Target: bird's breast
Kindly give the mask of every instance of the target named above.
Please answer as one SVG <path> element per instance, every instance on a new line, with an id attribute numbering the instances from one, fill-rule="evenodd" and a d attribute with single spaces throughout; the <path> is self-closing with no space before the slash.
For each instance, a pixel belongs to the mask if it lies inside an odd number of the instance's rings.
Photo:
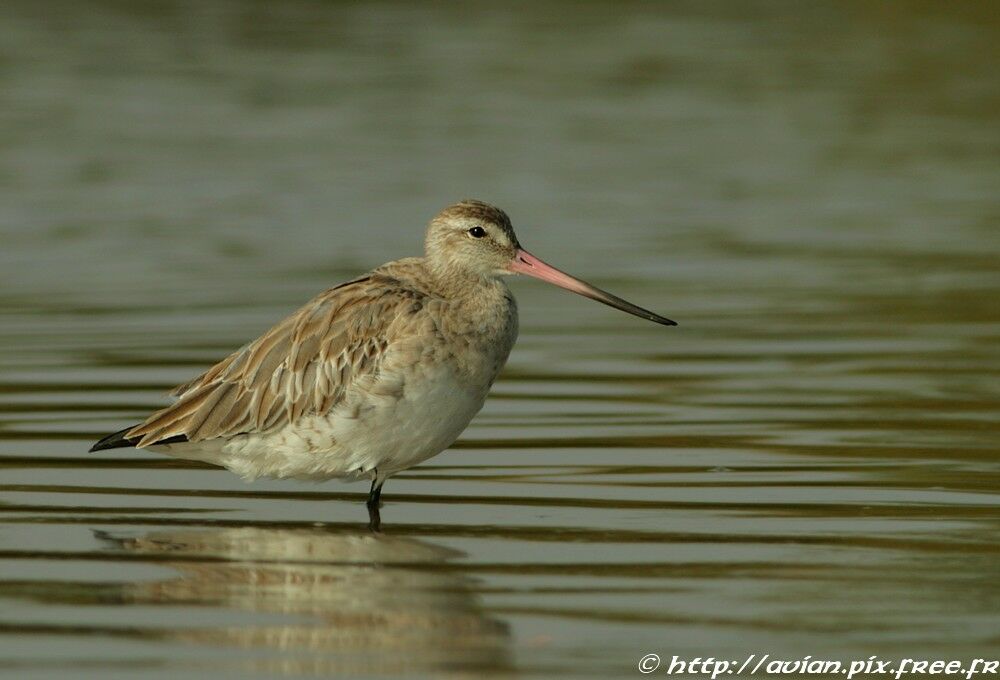
<path id="1" fill-rule="evenodd" d="M 471 384 L 489 388 L 505 364 L 516 340 L 518 332 L 517 307 L 511 295 L 503 304 L 488 310 L 474 310 L 464 315 L 457 315 L 453 324 L 442 331 L 443 348 L 459 377 Z"/>

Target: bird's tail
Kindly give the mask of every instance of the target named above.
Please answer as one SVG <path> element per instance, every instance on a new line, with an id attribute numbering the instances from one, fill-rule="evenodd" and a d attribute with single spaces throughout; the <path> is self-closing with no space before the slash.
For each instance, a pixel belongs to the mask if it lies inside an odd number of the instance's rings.
<path id="1" fill-rule="evenodd" d="M 96 442 L 88 451 L 91 452 L 120 448 L 133 448 L 138 442 L 140 438 L 134 438 L 130 439 L 125 436 L 127 432 L 135 428 L 137 425 L 132 425 L 114 433 L 108 435 Z"/>

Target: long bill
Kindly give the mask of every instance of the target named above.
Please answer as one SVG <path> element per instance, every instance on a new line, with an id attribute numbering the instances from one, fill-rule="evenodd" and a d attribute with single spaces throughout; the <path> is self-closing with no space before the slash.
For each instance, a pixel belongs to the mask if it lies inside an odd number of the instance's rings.
<path id="1" fill-rule="evenodd" d="M 676 326 L 675 322 L 631 303 L 610 293 L 606 292 L 555 268 L 522 249 L 518 249 L 516 254 L 509 267 L 510 271 L 533 277 L 547 282 L 636 316 L 667 326 Z"/>

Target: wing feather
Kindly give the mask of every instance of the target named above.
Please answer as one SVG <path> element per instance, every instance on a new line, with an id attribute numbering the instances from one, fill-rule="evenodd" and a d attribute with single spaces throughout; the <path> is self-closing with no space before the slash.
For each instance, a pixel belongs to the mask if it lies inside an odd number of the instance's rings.
<path id="1" fill-rule="evenodd" d="M 412 313 L 413 300 L 422 294 L 406 288 L 389 276 L 373 274 L 322 293 L 261 336 L 195 378 L 171 391 L 178 399 L 174 404 L 151 415 L 147 420 L 127 433 L 128 438 L 139 438 L 139 447 L 151 445 L 166 438 L 182 435 L 193 442 L 251 432 L 266 432 L 296 421 L 307 413 L 325 413 L 342 401 L 350 385 L 362 377 L 377 375 L 380 360 L 389 344 L 393 321 L 401 314 Z"/>

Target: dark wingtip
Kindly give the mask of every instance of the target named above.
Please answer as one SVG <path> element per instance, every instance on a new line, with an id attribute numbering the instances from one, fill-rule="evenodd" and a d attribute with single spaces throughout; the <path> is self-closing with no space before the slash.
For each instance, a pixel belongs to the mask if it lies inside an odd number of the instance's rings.
<path id="1" fill-rule="evenodd" d="M 90 448 L 88 452 L 95 452 L 109 449 L 134 447 L 138 440 L 130 440 L 125 437 L 126 433 L 135 427 L 134 425 L 108 435 L 98 441 Z"/>
<path id="2" fill-rule="evenodd" d="M 121 448 L 135 448 L 139 441 L 139 438 L 126 438 L 125 434 L 138 426 L 134 425 L 108 435 L 97 442 L 90 448 L 88 452 L 95 452 L 105 450 Z M 166 445 L 187 442 L 188 438 L 184 435 L 176 435 L 154 442 L 149 446 L 156 445 Z"/>

